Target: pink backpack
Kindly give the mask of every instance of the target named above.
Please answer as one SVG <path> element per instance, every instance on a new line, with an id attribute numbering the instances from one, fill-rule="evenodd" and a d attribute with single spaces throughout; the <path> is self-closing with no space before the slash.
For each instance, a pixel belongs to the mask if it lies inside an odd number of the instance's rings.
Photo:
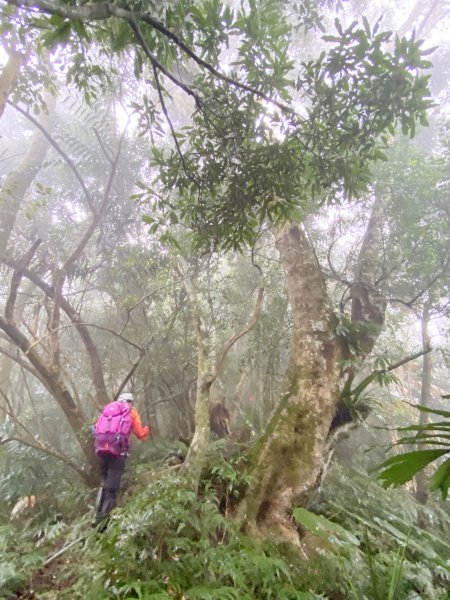
<path id="1" fill-rule="evenodd" d="M 96 454 L 100 454 L 104 453 L 116 456 L 127 455 L 129 448 L 129 440 L 131 433 L 133 424 L 131 414 L 131 407 L 128 403 L 115 401 L 110 403 L 105 406 L 94 427 L 95 443 L 95 450 Z"/>

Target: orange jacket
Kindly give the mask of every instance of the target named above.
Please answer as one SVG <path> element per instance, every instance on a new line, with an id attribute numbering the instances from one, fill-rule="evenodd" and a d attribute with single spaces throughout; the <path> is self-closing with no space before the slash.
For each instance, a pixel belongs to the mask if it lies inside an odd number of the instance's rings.
<path id="1" fill-rule="evenodd" d="M 133 432 L 139 440 L 145 440 L 149 436 L 150 432 L 150 426 L 142 426 L 141 419 L 136 409 L 132 406 L 130 413 L 132 420 L 132 430 Z"/>

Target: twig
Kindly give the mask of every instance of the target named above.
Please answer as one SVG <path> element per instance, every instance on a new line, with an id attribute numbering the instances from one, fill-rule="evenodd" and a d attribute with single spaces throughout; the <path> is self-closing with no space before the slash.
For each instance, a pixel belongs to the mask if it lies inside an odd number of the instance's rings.
<path id="1" fill-rule="evenodd" d="M 172 287 L 178 283 L 182 282 L 187 278 L 191 277 L 191 275 L 187 275 L 183 277 L 168 284 L 165 284 L 153 290 L 144 296 L 134 303 L 131 307 L 127 309 L 127 318 L 120 332 L 122 334 L 128 323 L 130 318 L 131 311 L 133 310 L 143 302 L 148 299 L 162 290 Z"/>

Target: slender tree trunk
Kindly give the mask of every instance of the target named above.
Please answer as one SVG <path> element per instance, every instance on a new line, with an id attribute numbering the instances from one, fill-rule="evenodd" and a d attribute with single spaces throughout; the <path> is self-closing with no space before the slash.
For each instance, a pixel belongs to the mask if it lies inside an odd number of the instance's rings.
<path id="1" fill-rule="evenodd" d="M 376 190 L 375 197 L 354 274 L 354 281 L 351 287 L 350 292 L 352 302 L 351 315 L 352 323 L 357 323 L 365 325 L 359 328 L 360 332 L 357 342 L 359 352 L 358 357 L 363 360 L 372 350 L 384 323 L 386 304 L 386 300 L 377 289 L 377 276 L 379 272 L 380 256 L 382 248 L 383 197 L 380 192 Z"/>
<path id="2" fill-rule="evenodd" d="M 0 425 L 4 422 L 7 416 L 6 413 L 6 406 L 5 399 L 3 395 L 8 396 L 9 392 L 12 374 L 12 369 L 13 361 L 4 355 L 0 356 L 0 390 L 3 392 L 0 395 Z M 9 341 L 7 349 L 10 353 L 14 352 L 14 345 Z"/>
<path id="3" fill-rule="evenodd" d="M 196 329 L 197 345 L 197 377 L 194 420 L 195 424 L 194 435 L 185 460 L 184 468 L 197 486 L 203 468 L 210 437 L 209 415 L 211 382 L 209 383 L 211 367 L 209 352 L 210 344 L 210 337 L 206 329 L 192 280 L 188 275 L 188 266 L 183 257 L 178 257 L 179 270 L 183 277 L 183 282 L 191 308 Z"/>
<path id="4" fill-rule="evenodd" d="M 285 390 L 277 409 L 265 432 L 253 449 L 250 458 L 250 470 L 253 480 L 238 510 L 238 518 L 243 528 L 252 531 L 259 530 L 276 538 L 298 542 L 298 536 L 291 519 L 291 509 L 296 506 L 305 505 L 315 489 L 323 465 L 327 435 L 334 414 L 339 393 L 341 349 L 339 343 L 332 338 L 332 315 L 329 308 L 327 292 L 320 268 L 310 242 L 302 230 L 296 226 L 286 226 L 276 231 L 276 243 L 285 273 L 293 322 L 293 336 L 290 360 L 287 373 Z"/>
<path id="5" fill-rule="evenodd" d="M 18 212 L 29 188 L 43 164 L 45 158 L 50 144 L 38 129 L 33 135 L 30 147 L 17 168 L 10 172 L 3 184 L 0 196 L 0 263 L 4 259 L 9 239 L 15 223 Z M 55 98 L 47 93 L 46 102 L 48 113 L 41 113 L 38 121 L 47 129 L 49 129 L 50 123 L 50 115 L 55 105 Z"/>
<path id="6" fill-rule="evenodd" d="M 0 119 L 4 112 L 9 94 L 13 88 L 23 65 L 27 62 L 28 57 L 27 53 L 16 51 L 12 49 L 8 51 L 9 58 L 0 76 Z"/>
<path id="7" fill-rule="evenodd" d="M 189 448 L 185 462 L 185 467 L 193 481 L 194 485 L 198 484 L 202 469 L 206 461 L 206 455 L 210 437 L 210 403 L 211 387 L 222 372 L 228 352 L 240 338 L 247 334 L 254 327 L 259 317 L 265 288 L 259 288 L 253 316 L 244 328 L 226 341 L 216 360 L 212 360 L 210 355 L 211 337 L 207 330 L 191 277 L 187 277 L 188 267 L 183 258 L 179 257 L 178 268 L 183 277 L 183 283 L 191 306 L 197 333 L 197 381 L 195 407 L 195 427 L 194 436 Z"/>
<path id="8" fill-rule="evenodd" d="M 432 353 L 428 352 L 423 355 L 421 385 L 421 394 L 420 401 L 422 405 L 430 407 L 431 403 L 431 391 L 432 369 Z M 426 468 L 416 475 L 416 488 L 415 497 L 421 504 L 425 504 L 428 498 L 427 479 Z M 422 348 L 425 352 L 431 346 L 429 331 L 429 311 L 427 306 L 422 312 L 421 324 Z M 424 412 L 420 412 L 419 425 L 426 425 L 428 421 L 428 414 Z M 417 449 L 421 449 L 420 444 Z"/>

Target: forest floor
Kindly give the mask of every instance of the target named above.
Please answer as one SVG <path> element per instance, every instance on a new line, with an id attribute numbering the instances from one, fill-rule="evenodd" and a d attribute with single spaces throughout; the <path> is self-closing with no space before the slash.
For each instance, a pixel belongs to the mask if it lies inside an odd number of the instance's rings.
<path id="1" fill-rule="evenodd" d="M 29 581 L 23 585 L 13 594 L 8 596 L 7 600 L 37 600 L 40 593 L 51 591 L 55 594 L 59 591 L 69 587 L 75 582 L 76 578 L 75 574 L 69 574 L 65 573 L 67 566 L 74 561 L 74 555 L 62 555 L 46 565 L 43 565 L 32 574 Z M 61 543 L 52 549 L 52 555 L 64 547 L 64 543 Z"/>
<path id="2" fill-rule="evenodd" d="M 19 589 L 14 595 L 9 596 L 8 600 L 22 599 L 23 600 L 35 600 L 39 597 L 38 594 L 49 590 L 56 592 L 70 586 L 74 583 L 74 576 L 66 576 L 61 572 L 66 563 L 67 558 L 61 557 L 60 559 L 38 569 L 32 576 L 30 581 Z"/>

